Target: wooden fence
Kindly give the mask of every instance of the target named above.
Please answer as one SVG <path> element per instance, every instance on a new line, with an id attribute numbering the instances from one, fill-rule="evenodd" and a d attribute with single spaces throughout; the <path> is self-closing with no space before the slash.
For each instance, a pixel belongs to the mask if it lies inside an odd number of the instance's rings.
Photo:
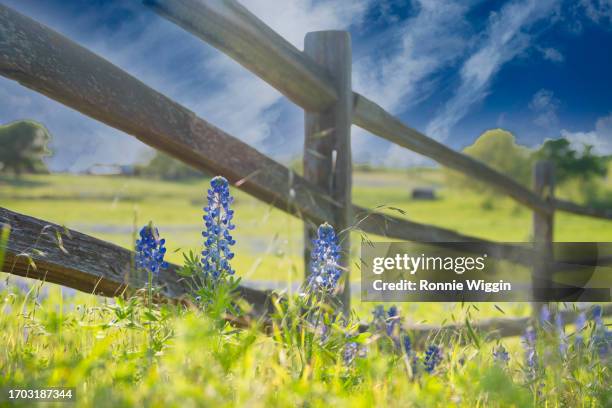
<path id="1" fill-rule="evenodd" d="M 47 27 L 0 4 L 0 74 L 121 131 L 198 169 L 225 176 L 231 183 L 257 198 L 305 221 L 305 263 L 309 257 L 308 243 L 316 225 L 326 220 L 340 230 L 355 229 L 400 240 L 430 242 L 487 242 L 493 256 L 529 265 L 542 254 L 549 259 L 553 235 L 553 217 L 556 210 L 612 220 L 612 211 L 585 207 L 554 198 L 551 169 L 540 163 L 535 171 L 534 190 L 529 189 L 483 163 L 451 149 L 406 125 L 375 103 L 351 89 L 351 43 L 349 33 L 341 31 L 312 32 L 306 35 L 304 52 L 300 51 L 234 0 L 144 0 L 145 5 L 226 54 L 277 89 L 305 111 L 304 172 L 301 176 L 203 119 L 99 56 Z M 493 187 L 534 211 L 534 249 L 528 249 L 515 245 L 490 242 L 439 227 L 418 223 L 356 206 L 351 203 L 351 166 L 350 129 L 352 124 Z M 12 226 L 4 268 L 14 273 L 58 283 L 78 289 L 113 296 L 128 286 L 138 287 L 144 283 L 130 278 L 130 252 L 114 245 L 0 207 L 0 222 Z M 171 298 L 181 297 L 188 289 L 178 280 L 173 268 L 162 279 L 163 293 Z M 267 293 L 245 289 L 242 295 L 263 309 Z M 350 254 L 348 232 L 343 242 L 343 262 L 346 267 Z M 537 264 L 533 279 L 545 277 L 551 271 Z M 343 296 L 344 306 L 349 307 L 349 287 L 347 283 Z M 57 233 L 67 232 L 59 248 Z"/>

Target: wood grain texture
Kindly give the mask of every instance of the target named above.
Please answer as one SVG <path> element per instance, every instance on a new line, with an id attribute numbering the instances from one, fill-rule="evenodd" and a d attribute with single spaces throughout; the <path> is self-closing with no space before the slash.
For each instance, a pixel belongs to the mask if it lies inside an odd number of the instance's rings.
<path id="1" fill-rule="evenodd" d="M 533 239 L 534 251 L 539 254 L 534 260 L 532 278 L 533 292 L 535 298 L 543 298 L 552 288 L 552 271 L 549 264 L 553 258 L 554 218 L 554 212 L 548 214 L 544 214 L 534 211 L 533 216 Z M 554 166 L 551 162 L 545 161 L 539 161 L 534 164 L 533 175 L 533 184 L 535 193 L 539 195 L 544 201 L 552 203 L 554 199 Z M 534 317 L 538 317 L 544 302 L 534 302 L 533 307 Z"/>
<path id="2" fill-rule="evenodd" d="M 298 105 L 307 110 L 316 111 L 322 110 L 337 100 L 336 88 L 327 74 L 290 43 L 257 18 L 238 2 L 233 0 L 215 0 L 211 1 L 189 0 L 146 0 L 142 2 L 158 13 L 226 54 L 270 84 Z"/>
<path id="3" fill-rule="evenodd" d="M 331 220 L 335 203 L 321 191 L 282 165 L 195 115 L 194 113 L 154 90 L 102 58 L 46 27 L 0 4 L 0 74 L 93 118 L 136 137 L 143 142 L 176 158 L 198 169 L 225 176 L 232 183 L 239 182 L 240 188 L 254 196 L 283 210 L 317 222 Z"/>
<path id="4" fill-rule="evenodd" d="M 553 199 L 553 204 L 556 210 L 563 211 L 575 214 L 580 215 L 603 219 L 612 220 L 612 208 L 607 209 L 603 208 L 602 209 L 583 206 L 574 203 L 569 201 L 557 199 Z"/>
<path id="5" fill-rule="evenodd" d="M 118 246 L 47 221 L 14 212 L 0 206 L 0 229 L 5 225 L 10 225 L 10 233 L 5 254 L 4 265 L 0 265 L 2 271 L 17 275 L 50 282 L 93 294 L 111 297 L 133 292 L 144 287 L 148 278 L 133 272 L 133 252 Z M 160 293 L 163 297 L 181 301 L 189 291 L 189 286 L 176 272 L 179 266 L 171 264 L 168 269 L 161 272 L 158 277 L 156 283 L 160 288 Z M 254 314 L 263 314 L 269 307 L 268 292 L 242 287 L 239 289 L 241 297 L 254 306 Z"/>
<path id="6" fill-rule="evenodd" d="M 352 68 L 351 60 L 352 58 L 350 34 L 345 31 L 321 31 L 308 33 L 305 38 L 305 53 L 319 66 L 328 72 L 333 81 L 338 98 L 334 103 L 325 109 L 317 112 L 305 111 L 305 129 L 303 166 L 305 179 L 317 186 L 342 206 L 333 209 L 331 222 L 337 232 L 348 230 L 353 222 L 351 209 L 352 195 L 351 125 L 352 107 L 352 86 L 351 82 Z M 344 268 L 342 293 L 339 297 L 347 316 L 350 312 L 350 287 L 349 283 L 350 243 L 350 234 L 339 235 L 341 250 L 341 264 Z M 304 227 L 305 241 L 304 249 L 305 271 L 309 271 L 311 243 L 317 234 L 317 226 L 307 222 Z"/>

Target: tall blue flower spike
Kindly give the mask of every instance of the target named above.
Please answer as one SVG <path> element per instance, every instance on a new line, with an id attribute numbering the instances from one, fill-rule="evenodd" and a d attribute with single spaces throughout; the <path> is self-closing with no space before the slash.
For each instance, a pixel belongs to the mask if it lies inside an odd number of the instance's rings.
<path id="1" fill-rule="evenodd" d="M 412 352 L 412 343 L 410 337 L 406 334 L 404 334 L 402 338 L 402 340 L 404 351 L 407 356 L 410 356 Z"/>
<path id="2" fill-rule="evenodd" d="M 587 323 L 586 314 L 582 311 L 577 317 L 575 323 L 575 346 L 578 347 L 582 346 L 584 343 L 584 335 L 583 331 L 585 330 Z"/>
<path id="3" fill-rule="evenodd" d="M 343 361 L 345 366 L 347 366 L 351 365 L 357 355 L 359 348 L 358 344 L 355 342 L 350 342 L 345 345 L 342 355 Z"/>
<path id="4" fill-rule="evenodd" d="M 430 345 L 426 350 L 423 362 L 425 369 L 428 373 L 432 373 L 435 369 L 442 359 L 442 351 L 438 346 L 434 345 Z"/>
<path id="5" fill-rule="evenodd" d="M 559 343 L 559 351 L 562 356 L 565 357 L 567 353 L 568 345 L 567 336 L 565 333 L 565 329 L 563 320 L 561 314 L 557 313 L 555 316 L 555 325 L 557 330 Z"/>
<path id="6" fill-rule="evenodd" d="M 387 312 L 388 316 L 387 325 L 386 324 L 387 335 L 390 336 L 394 335 L 395 327 L 398 326 L 399 328 L 399 312 L 396 306 L 394 305 L 389 308 Z"/>
<path id="7" fill-rule="evenodd" d="M 230 261 L 235 255 L 230 249 L 236 242 L 229 232 L 234 229 L 235 225 L 231 222 L 235 212 L 230 208 L 233 201 L 229 191 L 229 183 L 224 177 L 218 176 L 211 179 L 211 187 L 207 193 L 208 204 L 204 209 L 204 214 L 203 219 L 205 224 L 205 228 L 202 233 L 204 240 L 204 249 L 202 252 L 202 265 L 205 276 L 210 277 L 216 280 L 225 275 L 233 275 L 235 271 L 231 268 Z"/>
<path id="8" fill-rule="evenodd" d="M 551 313 L 549 308 L 548 305 L 544 304 L 541 309 L 540 312 L 540 321 L 543 325 L 550 324 L 551 322 Z"/>
<path id="9" fill-rule="evenodd" d="M 597 351 L 601 359 L 605 359 L 610 352 L 612 348 L 612 334 L 605 325 L 603 321 L 602 314 L 602 308 L 600 305 L 596 305 L 593 310 L 592 315 L 595 326 L 592 337 L 591 341 Z"/>
<path id="10" fill-rule="evenodd" d="M 340 253 L 340 249 L 334 229 L 330 224 L 326 223 L 320 225 L 317 231 L 317 238 L 313 240 L 313 247 L 310 266 L 311 272 L 309 283 L 312 287 L 325 292 L 332 292 L 336 289 L 341 273 L 339 263 Z"/>
<path id="11" fill-rule="evenodd" d="M 536 340 L 536 331 L 530 327 L 526 331 L 523 337 L 523 345 L 525 349 L 526 366 L 528 370 L 529 376 L 534 376 L 537 369 L 537 363 Z"/>
<path id="12" fill-rule="evenodd" d="M 151 222 L 140 230 L 139 235 L 140 238 L 136 241 L 136 253 L 135 260 L 136 268 L 148 271 L 154 274 L 158 274 L 160 270 L 168 267 L 168 263 L 163 260 L 166 252 L 165 243 L 165 239 L 160 238 L 159 235 L 158 229 L 153 226 Z"/>
<path id="13" fill-rule="evenodd" d="M 493 360 L 502 364 L 506 364 L 509 360 L 510 359 L 508 351 L 506 350 L 504 346 L 500 344 L 493 352 Z"/>

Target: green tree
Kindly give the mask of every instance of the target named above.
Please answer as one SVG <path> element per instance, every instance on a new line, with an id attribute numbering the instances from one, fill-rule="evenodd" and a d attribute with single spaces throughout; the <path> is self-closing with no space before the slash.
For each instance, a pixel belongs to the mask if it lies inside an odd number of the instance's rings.
<path id="1" fill-rule="evenodd" d="M 510 176 L 523 185 L 529 185 L 530 180 L 532 157 L 532 153 L 527 147 L 517 144 L 513 134 L 503 129 L 493 129 L 485 132 L 476 139 L 474 143 L 463 150 L 465 154 L 475 159 L 480 161 L 505 175 Z M 476 189 L 480 191 L 489 190 L 490 186 L 484 184 L 451 170 L 448 172 L 450 184 Z"/>
<path id="2" fill-rule="evenodd" d="M 8 173 L 11 172 L 19 176 L 22 172 L 37 173 L 49 173 L 48 169 L 42 158 L 52 155 L 47 146 L 51 139 L 51 135 L 43 125 L 37 122 L 29 120 L 22 120 L 0 126 L 0 172 Z"/>
<path id="3" fill-rule="evenodd" d="M 558 183 L 562 183 L 572 178 L 577 178 L 583 181 L 588 181 L 594 178 L 605 177 L 607 173 L 607 162 L 606 158 L 594 155 L 592 151 L 592 146 L 585 145 L 583 151 L 579 152 L 571 146 L 570 142 L 567 139 L 561 138 L 560 139 L 546 140 L 542 146 L 534 154 L 535 158 L 539 160 L 547 160 L 553 162 L 555 166 L 555 177 Z"/>
<path id="4" fill-rule="evenodd" d="M 147 164 L 136 166 L 135 171 L 137 175 L 168 180 L 177 180 L 203 177 L 204 173 L 187 165 L 180 161 L 164 153 L 157 151 L 151 160 Z"/>

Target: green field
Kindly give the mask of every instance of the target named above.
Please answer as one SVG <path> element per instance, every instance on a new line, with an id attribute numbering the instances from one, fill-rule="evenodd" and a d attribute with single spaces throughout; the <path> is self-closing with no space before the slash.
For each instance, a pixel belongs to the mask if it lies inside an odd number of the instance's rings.
<path id="1" fill-rule="evenodd" d="M 26 176 L 18 180 L 0 178 L 0 204 L 9 209 L 51 221 L 126 247 L 131 247 L 135 229 L 153 220 L 168 241 L 169 261 L 182 262 L 181 252 L 190 249 L 197 249 L 201 246 L 202 212 L 208 180 L 181 182 L 169 182 L 126 177 L 59 175 Z M 478 237 L 505 242 L 529 242 L 531 231 L 531 212 L 508 198 L 495 198 L 469 191 L 445 188 L 443 174 L 437 170 L 423 169 L 408 171 L 354 173 L 354 202 L 364 207 L 393 206 L 406 212 L 405 217 L 413 221 L 435 225 Z M 235 267 L 244 279 L 294 281 L 302 276 L 303 266 L 301 261 L 302 235 L 302 222 L 233 188 L 236 201 L 236 251 Z M 555 222 L 555 240 L 560 241 L 612 241 L 612 222 L 558 212 Z M 439 199 L 434 201 L 411 200 L 412 187 L 437 187 Z M 360 236 L 356 233 L 352 240 L 356 254 L 359 248 Z M 387 210 L 395 216 L 403 216 L 395 211 Z M 356 270 L 352 275 L 353 279 L 359 278 Z M 369 237 L 374 241 L 381 237 Z"/>
<path id="2" fill-rule="evenodd" d="M 0 205 L 9 209 L 51 221 L 129 248 L 133 246 L 135 231 L 150 220 L 154 221 L 167 241 L 169 262 L 182 263 L 182 253 L 190 249 L 199 250 L 201 246 L 202 212 L 208 180 L 173 182 L 127 177 L 54 174 L 0 179 Z M 530 239 L 532 213 L 509 199 L 446 187 L 444 174 L 436 169 L 415 169 L 406 171 L 356 172 L 354 176 L 354 202 L 365 207 L 392 206 L 405 211 L 405 216 L 393 210 L 386 210 L 393 215 L 458 231 L 464 234 L 505 242 L 524 242 Z M 259 201 L 236 189 L 232 189 L 235 199 L 236 244 L 233 265 L 239 276 L 248 281 L 263 281 L 300 282 L 303 276 L 302 247 L 302 221 Z M 559 241 L 612 241 L 612 222 L 558 212 L 555 224 L 555 239 Z M 426 307 L 406 303 L 403 307 L 411 315 L 418 311 L 417 321 L 443 321 L 448 315 L 439 310 L 450 311 L 453 306 L 449 304 L 431 304 Z M 412 200 L 411 192 L 414 187 L 435 187 L 439 199 L 433 201 Z M 512 314 L 524 315 L 529 312 L 526 304 L 505 305 Z M 500 316 L 499 311 L 488 305 L 483 305 L 482 316 Z M 353 254 L 359 254 L 360 235 L 352 234 Z M 355 306 L 360 313 L 367 314 L 371 304 L 362 304 L 356 299 Z M 352 261 L 351 281 L 359 280 L 359 272 Z M 369 236 L 373 240 L 386 238 Z"/>
<path id="3" fill-rule="evenodd" d="M 302 313 L 299 297 L 274 319 L 272 336 L 264 335 L 257 326 L 240 331 L 224 323 L 213 307 L 186 310 L 172 306 L 150 307 L 139 298 L 126 301 L 99 298 L 45 283 L 35 284 L 24 291 L 15 289 L 22 280 L 0 273 L 0 373 L 0 388 L 13 385 L 22 388 L 65 386 L 76 387 L 78 406 L 112 407 L 135 406 L 380 406 L 519 406 L 609 406 L 610 357 L 603 357 L 595 335 L 603 330 L 592 323 L 580 334 L 570 325 L 566 330 L 569 352 L 561 359 L 556 331 L 546 327 L 538 333 L 536 369 L 525 367 L 525 352 L 518 337 L 501 340 L 509 353 L 509 364 L 494 361 L 492 353 L 501 341 L 491 334 L 460 330 L 452 338 L 431 337 L 407 354 L 395 342 L 401 334 L 372 331 L 360 336 L 351 324 L 370 321 L 373 304 L 354 299 L 355 319 L 346 327 L 342 323 L 329 324 L 330 337 L 325 339 Z M 55 175 L 0 179 L 0 206 L 61 224 L 131 249 L 135 230 L 152 219 L 168 242 L 169 261 L 181 262 L 181 251 L 201 248 L 202 213 L 208 181 L 168 182 L 126 177 Z M 404 171 L 356 172 L 354 179 L 354 202 L 365 207 L 390 206 L 402 209 L 408 219 L 452 229 L 462 233 L 500 241 L 529 241 L 531 213 L 508 199 L 445 187 L 443 173 L 433 169 Z M 235 197 L 236 257 L 233 264 L 239 276 L 246 280 L 300 282 L 302 275 L 302 222 L 233 189 Z M 526 316 L 531 312 L 527 303 L 497 304 L 406 303 L 399 306 L 403 323 L 473 322 L 486 317 Z M 557 241 L 612 241 L 612 223 L 560 213 L 555 223 Z M 425 347 L 430 343 L 442 347 L 442 360 L 433 373 L 425 371 Z M 413 187 L 435 187 L 439 198 L 434 201 L 411 200 Z M 363 354 L 346 364 L 345 351 L 354 341 Z M 359 249 L 359 234 L 352 236 L 356 255 Z M 586 347 L 577 346 L 577 335 L 585 336 Z M 352 270 L 352 280 L 359 280 L 358 270 Z"/>

